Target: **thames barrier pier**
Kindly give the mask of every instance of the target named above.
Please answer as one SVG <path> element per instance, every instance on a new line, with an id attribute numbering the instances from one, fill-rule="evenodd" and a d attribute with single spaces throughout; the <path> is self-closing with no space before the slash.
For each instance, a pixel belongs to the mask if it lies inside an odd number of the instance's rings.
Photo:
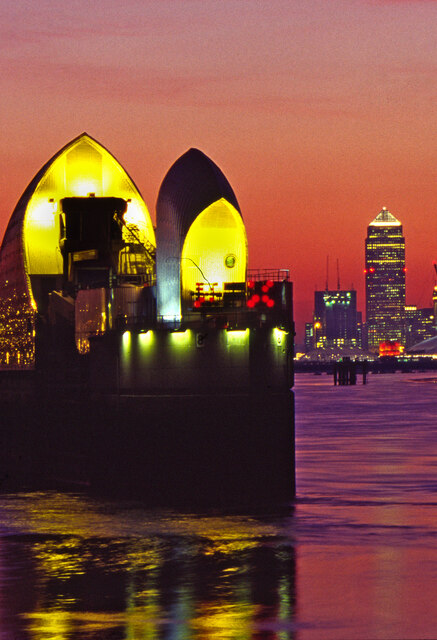
<path id="1" fill-rule="evenodd" d="M 294 497 L 294 441 L 292 284 L 287 269 L 249 269 L 246 232 L 237 198 L 221 170 L 199 150 L 190 149 L 172 165 L 161 185 L 156 208 L 156 233 L 145 204 L 135 184 L 115 158 L 94 139 L 84 133 L 65 146 L 39 171 L 19 200 L 8 225 L 0 251 L 0 401 L 4 419 L 0 459 L 0 481 L 3 485 L 56 486 L 62 483 L 104 490 L 120 490 L 154 501 L 225 502 L 250 500 L 281 503 Z"/>

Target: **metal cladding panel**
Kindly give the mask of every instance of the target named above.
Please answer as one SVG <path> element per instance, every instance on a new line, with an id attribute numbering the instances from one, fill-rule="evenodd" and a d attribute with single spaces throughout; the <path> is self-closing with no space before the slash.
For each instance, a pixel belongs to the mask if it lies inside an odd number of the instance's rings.
<path id="1" fill-rule="evenodd" d="M 182 249 L 186 235 L 193 222 L 201 212 L 213 203 L 222 198 L 228 201 L 241 214 L 239 205 L 231 186 L 222 172 L 214 162 L 198 149 L 190 149 L 175 162 L 166 175 L 161 185 L 157 201 L 157 293 L 158 315 L 170 318 L 180 316 L 180 265 Z"/>
<path id="2" fill-rule="evenodd" d="M 47 170 L 53 162 L 71 143 L 69 143 L 55 154 L 37 173 L 27 187 L 20 198 L 12 214 L 6 229 L 0 249 L 0 286 L 5 286 L 12 287 L 20 291 L 28 291 L 28 285 L 25 271 L 24 258 L 24 220 L 28 204 L 37 186 Z"/>

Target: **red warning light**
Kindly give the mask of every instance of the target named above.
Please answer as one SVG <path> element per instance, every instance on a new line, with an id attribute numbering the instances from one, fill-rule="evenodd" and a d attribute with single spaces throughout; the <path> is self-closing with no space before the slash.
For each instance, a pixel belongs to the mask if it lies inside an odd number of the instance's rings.
<path id="1" fill-rule="evenodd" d="M 263 303 L 267 304 L 270 299 L 268 295 L 264 294 L 261 298 L 261 300 Z"/>
<path id="2" fill-rule="evenodd" d="M 259 303 L 261 298 L 260 297 L 258 294 L 254 294 L 252 297 L 252 301 L 253 300 L 255 304 Z"/>
<path id="3" fill-rule="evenodd" d="M 404 274 L 405 272 L 406 274 L 407 269 L 405 266 L 403 269 Z"/>
<path id="4" fill-rule="evenodd" d="M 366 269 L 364 269 L 364 274 L 367 274 L 368 270 Z"/>
<path id="5" fill-rule="evenodd" d="M 200 300 L 199 299 L 194 302 L 194 307 L 196 308 L 200 308 L 201 304 L 202 304 Z"/>
<path id="6" fill-rule="evenodd" d="M 268 299 L 267 304 L 268 307 L 271 308 L 275 305 L 275 303 L 273 299 Z"/>
<path id="7" fill-rule="evenodd" d="M 265 285 L 262 285 L 261 290 L 263 293 L 267 293 L 269 289 L 269 286 L 267 284 L 263 284 Z"/>
<path id="8" fill-rule="evenodd" d="M 254 302 L 253 298 L 249 298 L 251 299 L 247 300 L 247 307 L 252 308 L 255 306 L 255 302 Z"/>
<path id="9" fill-rule="evenodd" d="M 372 267 L 369 269 L 370 273 L 374 273 L 375 272 L 375 268 L 373 267 Z"/>
<path id="10" fill-rule="evenodd" d="M 255 284 L 255 282 L 251 280 L 250 279 L 247 283 L 247 287 L 250 289 L 254 288 Z"/>
<path id="11" fill-rule="evenodd" d="M 269 280 L 266 282 L 266 286 L 269 288 L 272 288 L 274 284 L 273 281 Z"/>

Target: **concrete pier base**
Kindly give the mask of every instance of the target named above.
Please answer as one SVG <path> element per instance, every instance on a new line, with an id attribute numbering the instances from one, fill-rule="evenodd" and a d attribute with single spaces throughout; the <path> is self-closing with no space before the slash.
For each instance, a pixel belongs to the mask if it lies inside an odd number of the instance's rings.
<path id="1" fill-rule="evenodd" d="M 3 428 L 1 433 L 0 472 L 0 490 L 33 489 L 55 489 L 80 490 L 132 497 L 153 504 L 179 505 L 280 504 L 290 501 L 294 495 L 294 452 L 293 393 L 258 394 L 130 396 L 94 396 L 54 401 L 48 397 L 36 399 L 27 398 L 25 403 L 3 402 Z"/>

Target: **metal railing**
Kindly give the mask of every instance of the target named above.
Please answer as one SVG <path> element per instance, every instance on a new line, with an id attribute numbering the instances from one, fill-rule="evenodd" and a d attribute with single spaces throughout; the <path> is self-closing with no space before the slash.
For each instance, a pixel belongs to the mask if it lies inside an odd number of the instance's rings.
<path id="1" fill-rule="evenodd" d="M 278 282 L 289 281 L 289 269 L 247 269 L 247 280 L 257 282 L 270 280 L 274 282 Z"/>

